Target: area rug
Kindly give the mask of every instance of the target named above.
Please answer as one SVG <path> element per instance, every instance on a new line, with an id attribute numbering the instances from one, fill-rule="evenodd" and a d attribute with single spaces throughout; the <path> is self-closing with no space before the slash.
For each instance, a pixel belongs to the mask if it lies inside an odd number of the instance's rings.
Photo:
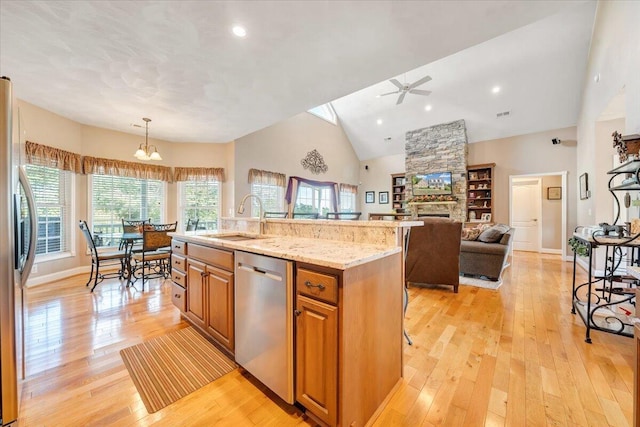
<path id="1" fill-rule="evenodd" d="M 502 281 L 501 277 L 498 281 L 494 281 L 477 278 L 462 276 L 460 276 L 459 281 L 460 285 L 466 285 L 473 286 L 490 289 L 497 289 L 502 285 Z"/>
<path id="2" fill-rule="evenodd" d="M 148 412 L 153 413 L 232 371 L 238 366 L 191 327 L 179 330 L 124 349 L 120 351 L 121 356 Z"/>

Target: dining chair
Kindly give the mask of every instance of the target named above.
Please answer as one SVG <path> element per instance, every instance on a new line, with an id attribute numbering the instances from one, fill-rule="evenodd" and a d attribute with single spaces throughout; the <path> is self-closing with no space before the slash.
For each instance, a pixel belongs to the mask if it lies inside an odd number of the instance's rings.
<path id="1" fill-rule="evenodd" d="M 328 212 L 327 215 L 327 219 L 346 220 L 357 220 L 361 217 L 361 212 Z"/>
<path id="2" fill-rule="evenodd" d="M 307 213 L 293 212 L 293 219 L 299 218 L 300 219 L 318 219 L 319 214 L 317 213 Z"/>
<path id="3" fill-rule="evenodd" d="M 142 278 L 142 289 L 144 292 L 144 285 L 147 280 L 153 278 L 169 278 L 171 273 L 171 265 L 170 261 L 171 253 L 171 241 L 172 237 L 167 234 L 170 231 L 175 231 L 177 226 L 177 222 L 170 224 L 153 224 L 154 229 L 148 228 L 143 230 L 142 251 L 131 253 L 131 259 L 133 263 L 132 271 L 129 277 L 128 285 Z"/>
<path id="4" fill-rule="evenodd" d="M 190 217 L 187 222 L 186 228 L 185 231 L 196 231 L 198 226 L 199 220 L 197 217 L 194 221 Z"/>
<path id="5" fill-rule="evenodd" d="M 141 232 L 141 227 L 144 227 L 145 224 L 150 224 L 151 219 L 133 220 L 129 220 L 122 218 L 122 226 L 123 234 L 128 234 Z M 119 249 L 127 249 L 127 244 L 131 242 L 124 241 L 126 240 L 121 240 L 120 244 Z M 129 250 L 134 249 L 132 248 L 128 248 Z"/>
<path id="6" fill-rule="evenodd" d="M 93 237 L 85 220 L 80 220 L 79 225 L 91 253 L 91 272 L 90 277 L 85 286 L 87 286 L 93 281 L 91 292 L 93 292 L 98 283 L 102 282 L 106 278 L 117 278 L 122 279 L 126 277 L 130 269 L 127 250 L 121 250 L 98 253 Z M 120 264 L 120 269 L 116 272 L 104 274 L 100 273 L 100 268 L 112 266 Z"/>
<path id="7" fill-rule="evenodd" d="M 263 218 L 287 218 L 288 216 L 288 212 L 264 212 Z"/>

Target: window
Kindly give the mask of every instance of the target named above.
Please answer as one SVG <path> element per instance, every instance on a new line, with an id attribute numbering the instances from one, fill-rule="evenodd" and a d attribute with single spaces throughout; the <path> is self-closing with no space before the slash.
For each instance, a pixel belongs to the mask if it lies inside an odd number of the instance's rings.
<path id="1" fill-rule="evenodd" d="M 334 109 L 330 103 L 325 104 L 321 105 L 308 110 L 308 112 L 334 125 L 337 125 L 337 116 Z"/>
<path id="2" fill-rule="evenodd" d="M 299 213 L 317 213 L 321 216 L 326 216 L 327 212 L 332 212 L 334 211 L 332 199 L 333 195 L 333 190 L 331 187 L 323 186 L 317 186 L 304 183 L 300 183 L 298 188 L 294 212 Z"/>
<path id="3" fill-rule="evenodd" d="M 350 191 L 346 191 L 342 190 L 340 192 L 340 212 L 356 212 L 356 194 Z"/>
<path id="4" fill-rule="evenodd" d="M 221 183 L 217 180 L 208 180 L 204 181 L 185 181 L 179 182 L 179 209 L 180 217 L 179 224 L 181 229 L 185 229 L 188 219 L 198 219 L 198 230 L 218 230 L 221 205 Z"/>
<path id="5" fill-rule="evenodd" d="M 280 186 L 271 184 L 253 183 L 251 186 L 251 193 L 260 197 L 263 202 L 264 210 L 268 212 L 281 212 L 285 210 L 284 205 L 284 188 Z M 259 204 L 256 199 L 251 199 L 252 202 L 251 207 L 251 214 L 254 218 L 258 216 Z"/>
<path id="6" fill-rule="evenodd" d="M 71 252 L 72 240 L 72 203 L 73 197 L 72 193 L 74 174 L 68 171 L 37 165 L 30 164 L 25 166 L 26 173 L 34 194 L 37 216 L 37 229 L 36 258 L 42 259 L 46 255 L 60 253 Z"/>
<path id="7" fill-rule="evenodd" d="M 107 175 L 90 175 L 89 191 L 91 203 L 91 217 L 92 233 L 97 246 L 117 246 L 120 242 L 120 238 L 122 231 L 122 219 L 138 220 L 151 218 L 151 222 L 160 223 L 164 222 L 165 202 L 165 182 L 158 180 L 148 180 Z"/>
<path id="8" fill-rule="evenodd" d="M 284 174 L 262 170 L 254 169 L 249 169 L 248 181 L 251 185 L 251 194 L 258 196 L 262 201 L 265 212 L 281 212 L 285 210 L 284 203 L 284 190 L 286 178 Z M 259 203 L 255 198 L 251 198 L 251 213 L 252 217 L 258 217 Z"/>

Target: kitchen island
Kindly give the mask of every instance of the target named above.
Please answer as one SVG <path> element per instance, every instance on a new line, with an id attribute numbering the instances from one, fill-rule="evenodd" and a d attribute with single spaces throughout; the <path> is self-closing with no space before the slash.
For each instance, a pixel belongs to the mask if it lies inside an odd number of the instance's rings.
<path id="1" fill-rule="evenodd" d="M 243 259 L 244 253 L 262 255 L 289 262 L 291 266 L 291 283 L 287 291 L 288 308 L 284 315 L 290 326 L 291 363 L 284 374 L 290 379 L 295 403 L 303 406 L 310 417 L 325 425 L 360 426 L 374 419 L 384 406 L 401 380 L 402 374 L 403 318 L 403 270 L 402 247 L 398 245 L 362 243 L 288 236 L 260 235 L 235 231 L 210 235 L 174 234 L 172 262 L 175 292 L 182 315 L 207 335 L 222 345 L 233 355 L 235 350 L 234 335 L 238 314 L 235 288 L 245 286 L 239 282 L 237 259 Z"/>

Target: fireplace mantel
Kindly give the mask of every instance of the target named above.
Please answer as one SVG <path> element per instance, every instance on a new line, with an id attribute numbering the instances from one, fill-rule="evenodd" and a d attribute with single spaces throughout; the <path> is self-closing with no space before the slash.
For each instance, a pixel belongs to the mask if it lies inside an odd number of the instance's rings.
<path id="1" fill-rule="evenodd" d="M 413 202 L 407 203 L 410 209 L 413 217 L 418 217 L 418 215 L 421 210 L 425 210 L 429 211 L 431 207 L 439 207 L 441 206 L 447 208 L 450 217 L 454 216 L 453 215 L 454 209 L 458 203 L 458 201 L 433 201 L 429 202 Z M 439 208 L 438 211 L 442 211 Z"/>

